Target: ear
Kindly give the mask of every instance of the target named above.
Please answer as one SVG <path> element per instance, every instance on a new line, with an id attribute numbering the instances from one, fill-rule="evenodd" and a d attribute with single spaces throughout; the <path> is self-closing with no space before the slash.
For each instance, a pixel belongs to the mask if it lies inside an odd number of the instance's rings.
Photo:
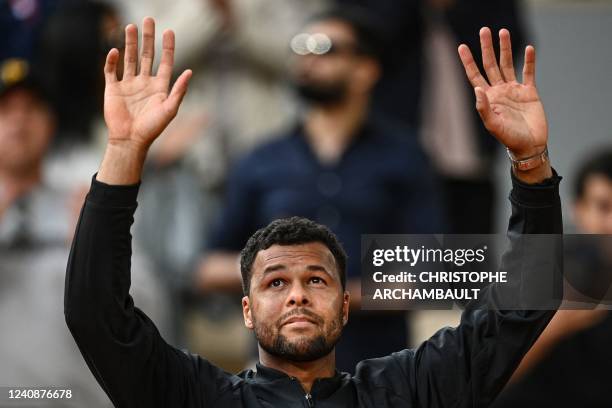
<path id="1" fill-rule="evenodd" d="M 343 326 L 345 326 L 348 322 L 349 313 L 350 305 L 350 295 L 348 291 L 345 291 L 343 297 L 342 314 L 343 312 Z"/>
<path id="2" fill-rule="evenodd" d="M 246 327 L 251 330 L 255 329 L 254 328 L 251 311 L 250 300 L 248 296 L 244 296 L 242 299 L 243 316 L 244 320 L 245 327 Z"/>

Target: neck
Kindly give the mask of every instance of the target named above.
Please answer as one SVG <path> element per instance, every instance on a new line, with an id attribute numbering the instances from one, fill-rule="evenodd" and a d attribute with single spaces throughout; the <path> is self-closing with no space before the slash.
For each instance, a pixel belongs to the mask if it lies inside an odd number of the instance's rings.
<path id="1" fill-rule="evenodd" d="M 369 105 L 369 99 L 365 96 L 359 95 L 357 96 L 348 96 L 344 102 L 338 105 L 330 106 L 317 106 L 308 111 L 305 120 L 305 133 L 315 153 L 322 162 L 336 162 L 344 152 L 356 135 L 358 130 L 362 125 L 366 118 Z"/>
<path id="2" fill-rule="evenodd" d="M 294 362 L 272 355 L 268 353 L 260 347 L 259 349 L 260 361 L 264 366 L 278 370 L 283 372 L 289 376 L 297 379 L 301 384 L 305 392 L 310 393 L 314 382 L 318 378 L 326 378 L 333 377 L 335 373 L 335 350 L 333 350 L 327 355 L 317 360 L 305 362 Z"/>
<path id="3" fill-rule="evenodd" d="M 41 182 L 42 175 L 41 166 L 39 165 L 26 171 L 7 169 L 0 169 L 0 207 L 8 208 L 10 204 L 20 197 L 26 194 Z"/>

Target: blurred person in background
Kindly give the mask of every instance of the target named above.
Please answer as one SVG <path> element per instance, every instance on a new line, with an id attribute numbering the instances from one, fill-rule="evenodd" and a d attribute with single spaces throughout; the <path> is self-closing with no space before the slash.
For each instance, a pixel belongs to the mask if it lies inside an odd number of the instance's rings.
<path id="1" fill-rule="evenodd" d="M 95 171 L 102 146 L 100 142 L 104 138 L 101 134 L 102 123 L 101 104 L 103 97 L 103 76 L 98 68 L 103 64 L 105 50 L 120 44 L 123 37 L 119 27 L 121 20 L 113 7 L 103 1 L 75 1 L 65 0 L 58 3 L 57 10 L 46 19 L 41 35 L 34 64 L 45 67 L 44 78 L 48 85 L 54 106 L 56 106 L 58 126 L 51 151 L 45 165 L 45 172 L 54 186 L 78 197 L 82 201 L 84 190 L 89 182 L 83 175 Z M 78 81 L 79 87 L 73 86 L 74 81 Z"/>
<path id="2" fill-rule="evenodd" d="M 586 234 L 612 234 L 612 148 L 602 148 L 594 155 L 583 163 L 577 173 L 574 191 L 575 200 L 574 207 L 574 220 L 579 232 Z"/>
<path id="3" fill-rule="evenodd" d="M 328 226 L 336 233 L 349 254 L 348 287 L 352 294 L 353 318 L 347 326 L 336 355 L 339 369 L 351 372 L 359 360 L 384 355 L 407 346 L 408 331 L 405 314 L 400 312 L 367 312 L 359 310 L 360 235 L 370 233 L 435 233 L 442 229 L 442 218 L 431 169 L 411 129 L 370 110 L 371 93 L 380 75 L 379 55 L 381 47 L 378 25 L 363 9 L 346 7 L 329 9 L 313 18 L 303 33 L 293 37 L 292 46 L 296 54 L 291 74 L 295 86 L 306 106 L 302 116 L 293 127 L 276 140 L 261 146 L 237 164 L 230 179 L 222 214 L 209 239 L 207 251 L 199 268 L 197 285 L 204 291 L 219 289 L 240 290 L 240 275 L 238 265 L 238 252 L 252 233 L 275 219 L 296 215 L 309 218 Z"/>
<path id="4" fill-rule="evenodd" d="M 20 233 L 27 234 L 27 228 L 18 227 L 15 223 L 11 229 L 12 220 L 17 222 L 20 217 L 11 218 L 11 209 L 18 210 L 15 206 L 21 197 L 25 196 L 42 182 L 42 169 L 43 159 L 48 149 L 55 131 L 56 119 L 50 103 L 48 94 L 38 80 L 29 73 L 31 68 L 27 61 L 19 59 L 10 59 L 0 63 L 0 75 L 2 79 L 0 91 L 0 145 L 1 149 L 0 164 L 0 213 L 2 220 L 4 243 L 14 242 L 18 246 Z"/>
<path id="5" fill-rule="evenodd" d="M 440 179 L 448 233 L 493 233 L 495 226 L 495 192 L 493 164 L 499 147 L 491 139 L 475 111 L 470 109 L 473 93 L 455 56 L 456 44 L 464 43 L 473 48 L 479 47 L 471 34 L 486 25 L 494 31 L 504 28 L 511 30 L 513 51 L 520 56 L 520 51 L 526 44 L 526 34 L 519 0 L 494 1 L 486 0 L 335 0 L 340 4 L 359 4 L 385 21 L 384 30 L 388 45 L 382 56 L 383 73 L 374 93 L 372 107 L 419 131 L 419 137 Z"/>
<path id="6" fill-rule="evenodd" d="M 612 359 L 612 314 L 608 306 L 603 308 L 562 309 L 557 312 L 542 334 L 523 359 L 512 378 L 511 383 L 500 396 L 495 408 L 523 406 L 528 407 L 554 406 L 559 407 L 581 407 L 610 406 L 612 402 L 610 363 Z M 608 243 L 612 237 L 612 148 L 604 148 L 581 164 L 576 176 L 574 188 L 574 221 L 578 231 L 583 234 L 600 234 Z M 584 287 L 583 280 L 595 277 L 584 268 L 600 266 L 596 262 L 582 262 L 579 270 L 584 277 L 573 276 L 566 270 L 565 299 L 572 297 L 568 290 Z M 609 259 L 606 273 L 608 277 L 612 274 Z M 611 283 L 607 280 L 608 289 Z M 605 255 L 610 256 L 609 250 Z"/>
<path id="7" fill-rule="evenodd" d="M 109 400 L 97 385 L 79 356 L 77 347 L 64 324 L 62 297 L 64 289 L 65 266 L 69 251 L 68 245 L 76 220 L 71 207 L 70 196 L 52 187 L 45 172 L 44 162 L 57 131 L 57 121 L 49 90 L 27 61 L 12 59 L 0 63 L 0 324 L 2 328 L 0 339 L 0 386 L 38 387 L 51 385 L 72 390 L 73 398 L 64 404 L 60 401 L 53 406 L 82 406 L 95 407 L 110 406 Z M 132 279 L 134 295 L 140 298 L 161 321 L 162 331 L 167 325 L 164 293 L 155 277 L 150 274 L 151 266 L 138 254 L 135 259 L 136 273 Z"/>
<path id="8" fill-rule="evenodd" d="M 463 234 L 486 234 L 495 232 L 497 191 L 494 179 L 496 157 L 500 152 L 499 145 L 493 141 L 476 112 L 470 108 L 473 92 L 454 56 L 457 43 L 464 43 L 471 47 L 479 46 L 472 33 L 486 25 L 496 32 L 503 28 L 512 32 L 512 52 L 519 57 L 527 42 L 520 0 L 491 1 L 487 0 L 425 0 L 423 12 L 423 74 L 422 97 L 419 105 L 421 140 L 442 180 L 444 204 L 449 225 L 448 233 Z M 494 44 L 497 56 L 501 50 Z M 521 61 L 518 57 L 515 66 L 520 65 Z"/>

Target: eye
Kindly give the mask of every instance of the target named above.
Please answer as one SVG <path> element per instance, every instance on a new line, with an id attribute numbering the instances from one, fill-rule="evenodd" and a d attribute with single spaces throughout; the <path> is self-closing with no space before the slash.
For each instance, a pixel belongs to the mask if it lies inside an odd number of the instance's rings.
<path id="1" fill-rule="evenodd" d="M 310 278 L 310 282 L 314 284 L 324 284 L 326 283 L 325 280 L 320 277 L 316 276 Z"/>
<path id="2" fill-rule="evenodd" d="M 281 287 L 283 284 L 284 283 L 282 279 L 278 278 L 276 278 L 271 281 L 269 285 L 271 287 Z"/>

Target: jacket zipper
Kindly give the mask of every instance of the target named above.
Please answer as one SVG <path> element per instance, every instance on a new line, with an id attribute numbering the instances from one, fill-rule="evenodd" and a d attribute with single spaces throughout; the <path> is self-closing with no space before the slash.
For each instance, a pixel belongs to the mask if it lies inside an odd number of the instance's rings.
<path id="1" fill-rule="evenodd" d="M 313 408 L 314 406 L 314 402 L 311 393 L 305 391 L 302 386 L 297 379 L 298 378 L 292 377 L 289 378 L 293 381 L 295 381 L 305 394 L 304 396 L 308 405 L 309 408 Z"/>
<path id="2" fill-rule="evenodd" d="M 312 397 L 313 396 L 309 393 L 306 393 L 305 396 L 305 400 L 306 398 L 309 407 L 312 408 L 314 407 L 314 403 Z"/>

